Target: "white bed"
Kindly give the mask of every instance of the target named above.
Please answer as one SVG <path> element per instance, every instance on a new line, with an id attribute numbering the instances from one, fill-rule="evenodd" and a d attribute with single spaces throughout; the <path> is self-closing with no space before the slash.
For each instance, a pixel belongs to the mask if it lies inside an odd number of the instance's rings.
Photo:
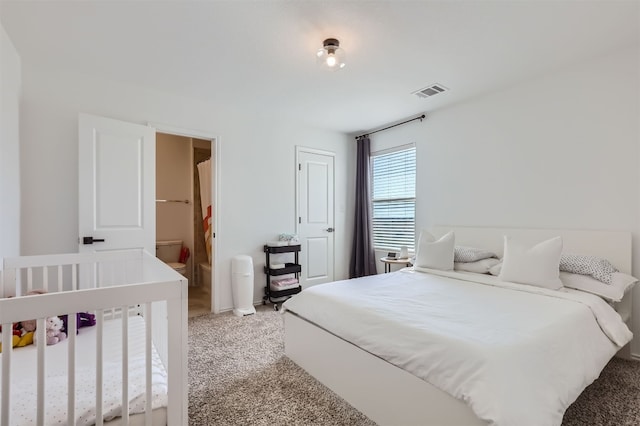
<path id="1" fill-rule="evenodd" d="M 337 284 L 329 284 L 306 294 L 318 293 L 309 305 L 304 299 L 305 291 L 285 304 L 285 352 L 290 358 L 373 420 L 380 424 L 478 425 L 483 424 L 560 424 L 565 409 L 600 372 L 606 363 L 619 349 L 602 330 L 610 326 L 608 333 L 621 344 L 628 341 L 628 331 L 616 313 L 602 299 L 580 292 L 570 292 L 562 297 L 579 300 L 565 300 L 538 294 L 529 295 L 519 290 L 497 288 L 492 285 L 470 283 L 464 280 L 399 272 Z M 565 252 L 597 255 L 608 259 L 623 272 L 631 273 L 631 239 L 629 233 L 611 232 L 444 227 L 433 231 L 440 235 L 451 229 L 455 230 L 456 244 L 485 248 L 502 255 L 502 235 L 510 235 L 526 241 L 537 242 L 558 235 L 563 237 Z M 391 327 L 393 333 L 404 338 L 393 340 L 394 345 L 385 345 L 376 334 L 379 328 L 390 326 L 379 323 L 379 313 L 386 310 L 404 313 L 402 303 L 430 311 L 428 319 L 400 315 Z M 416 356 L 404 356 L 394 348 L 421 339 L 408 324 L 409 321 L 433 334 L 443 333 L 432 346 L 411 349 Z M 487 348 L 475 345 L 475 340 L 492 341 L 503 351 L 498 356 L 490 354 L 494 362 L 481 362 L 474 352 L 482 354 Z M 437 305 L 443 300 L 438 292 L 446 287 L 460 293 L 457 307 Z M 443 331 L 450 327 L 448 321 L 462 321 L 463 338 L 449 338 Z M 630 319 L 630 294 L 617 307 L 626 321 Z M 531 314 L 516 317 L 520 312 L 535 309 L 546 311 L 542 321 L 536 322 Z M 517 333 L 510 335 L 509 325 L 490 318 L 499 317 L 501 312 L 511 318 Z M 394 301 L 394 286 L 407 290 L 405 300 Z M 344 310 L 338 308 L 343 299 L 353 299 L 357 307 Z M 474 292 L 475 306 L 462 301 L 464 294 Z M 377 296 L 358 293 L 359 287 L 368 285 Z M 548 375 L 559 376 L 569 387 L 549 379 Z M 464 324 L 464 319 L 474 318 L 474 311 L 479 324 Z M 484 316 L 480 305 L 487 305 L 493 314 Z M 420 354 L 429 361 L 416 369 Z M 593 311 L 600 311 L 603 318 L 596 322 Z M 422 296 L 432 300 L 433 306 L 419 300 Z M 525 374 L 529 369 L 539 375 L 540 379 Z M 342 293 L 334 293 L 332 287 L 342 287 Z M 535 369 L 535 363 L 542 363 L 547 367 Z M 505 344 L 504 339 L 513 339 L 513 345 Z M 495 359 L 500 360 L 500 368 L 495 368 Z M 346 324 L 360 324 L 353 330 Z M 545 395 L 552 396 L 546 407 Z M 469 310 L 468 316 L 455 313 Z M 531 338 L 518 335 L 530 333 Z M 376 297 L 385 303 L 375 302 Z"/>
<path id="2" fill-rule="evenodd" d="M 0 300 L 0 322 L 6 331 L 14 323 L 29 319 L 38 319 L 37 341 L 44 341 L 44 318 L 79 312 L 90 312 L 96 315 L 97 325 L 76 330 L 75 315 L 69 315 L 69 339 L 50 346 L 38 344 L 9 350 L 11 333 L 3 333 L 0 375 L 1 389 L 0 424 L 5 425 L 91 424 L 128 425 L 187 424 L 187 280 L 153 256 L 141 250 L 115 252 L 22 257 L 4 260 L 2 264 L 2 294 L 6 297 Z M 48 294 L 24 296 L 31 289 L 46 289 Z"/>

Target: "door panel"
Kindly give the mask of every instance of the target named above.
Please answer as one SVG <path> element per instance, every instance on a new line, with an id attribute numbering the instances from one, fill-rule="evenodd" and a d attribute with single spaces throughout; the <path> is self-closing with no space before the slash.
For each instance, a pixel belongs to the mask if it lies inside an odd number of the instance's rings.
<path id="1" fill-rule="evenodd" d="M 140 155 L 142 151 L 142 141 L 138 140 L 131 141 L 124 138 L 119 138 L 106 134 L 97 134 L 95 143 L 96 155 L 94 160 L 96 169 L 95 178 L 95 194 L 100 194 L 95 198 L 96 204 L 96 219 L 95 230 L 100 231 L 107 228 L 120 226 L 124 228 L 134 229 L 142 227 L 142 205 L 138 202 L 141 198 L 141 189 L 138 185 L 130 184 L 137 181 L 142 172 L 142 159 Z M 118 167 L 118 173 L 113 173 L 113 167 L 116 163 Z"/>
<path id="2" fill-rule="evenodd" d="M 152 254 L 155 250 L 155 130 L 149 127 L 81 113 L 79 120 L 79 252 L 110 250 L 133 248 L 144 248 Z M 91 244 L 83 244 L 83 238 L 88 236 L 105 241 Z"/>
<path id="3" fill-rule="evenodd" d="M 327 200 L 328 192 L 327 184 L 328 180 L 328 164 L 308 161 L 306 164 L 307 168 L 307 175 L 305 180 L 307 184 L 306 192 L 311 195 L 307 197 L 308 206 L 307 208 L 308 218 L 306 222 L 316 224 L 327 224 L 329 221 L 329 212 L 327 211 L 330 203 Z"/>
<path id="4" fill-rule="evenodd" d="M 307 275 L 308 279 L 322 279 L 329 275 L 327 253 L 328 255 L 328 238 L 324 237 L 319 237 L 317 238 L 307 238 L 306 251 L 305 249 L 307 259 L 306 266 L 308 270 Z"/>
<path id="5" fill-rule="evenodd" d="M 334 277 L 334 171 L 335 154 L 329 152 L 314 150 L 300 147 L 297 151 L 298 169 L 297 189 L 298 225 L 297 229 L 302 247 L 301 257 L 302 271 L 300 280 L 303 287 L 333 281 Z"/>

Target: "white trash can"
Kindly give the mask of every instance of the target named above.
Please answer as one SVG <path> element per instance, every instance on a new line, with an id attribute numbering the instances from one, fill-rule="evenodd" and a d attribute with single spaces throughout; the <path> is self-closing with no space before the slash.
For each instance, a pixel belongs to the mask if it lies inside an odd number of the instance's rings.
<path id="1" fill-rule="evenodd" d="M 256 313 L 253 300 L 254 276 L 252 258 L 246 255 L 239 255 L 232 258 L 232 293 L 234 306 L 233 313 L 237 316 L 251 315 Z"/>

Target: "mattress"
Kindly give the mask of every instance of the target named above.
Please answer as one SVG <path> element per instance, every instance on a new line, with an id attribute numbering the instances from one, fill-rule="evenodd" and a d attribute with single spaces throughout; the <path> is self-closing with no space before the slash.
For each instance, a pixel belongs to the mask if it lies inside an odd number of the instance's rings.
<path id="1" fill-rule="evenodd" d="M 314 286 L 293 297 L 283 304 L 283 311 L 289 311 L 378 357 L 407 371 L 468 404 L 478 417 L 494 425 L 560 425 L 565 410 L 599 374 L 609 360 L 632 336 L 618 314 L 601 298 L 578 291 L 555 291 L 500 281 L 495 277 L 455 273 L 420 273 L 409 269 L 398 272 Z"/>
<path id="2" fill-rule="evenodd" d="M 34 344 L 26 347 L 14 349 L 11 361 L 11 423 L 17 425 L 36 425 L 36 382 L 37 348 Z M 96 420 L 95 403 L 96 349 L 96 337 L 97 327 L 80 328 L 76 341 L 76 425 L 93 425 Z M 104 321 L 103 334 L 103 407 L 104 418 L 107 422 L 121 415 L 122 363 L 122 322 L 118 319 Z M 67 416 L 67 362 L 68 339 L 55 345 L 47 346 L 45 352 L 45 360 L 47 375 L 45 382 L 45 425 L 66 424 Z M 143 318 L 139 316 L 129 317 L 128 339 L 129 361 L 129 415 L 145 412 L 145 323 Z M 152 385 L 154 418 L 166 418 L 167 394 L 167 376 L 166 371 L 154 347 L 152 354 Z"/>

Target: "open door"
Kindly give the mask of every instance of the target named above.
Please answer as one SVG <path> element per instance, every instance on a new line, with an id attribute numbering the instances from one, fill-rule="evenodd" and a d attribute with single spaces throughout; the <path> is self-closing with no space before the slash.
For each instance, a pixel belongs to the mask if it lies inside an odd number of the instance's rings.
<path id="1" fill-rule="evenodd" d="M 145 249 L 151 254 L 155 253 L 155 128 L 86 114 L 79 114 L 79 252 L 85 252 L 137 248 Z"/>

